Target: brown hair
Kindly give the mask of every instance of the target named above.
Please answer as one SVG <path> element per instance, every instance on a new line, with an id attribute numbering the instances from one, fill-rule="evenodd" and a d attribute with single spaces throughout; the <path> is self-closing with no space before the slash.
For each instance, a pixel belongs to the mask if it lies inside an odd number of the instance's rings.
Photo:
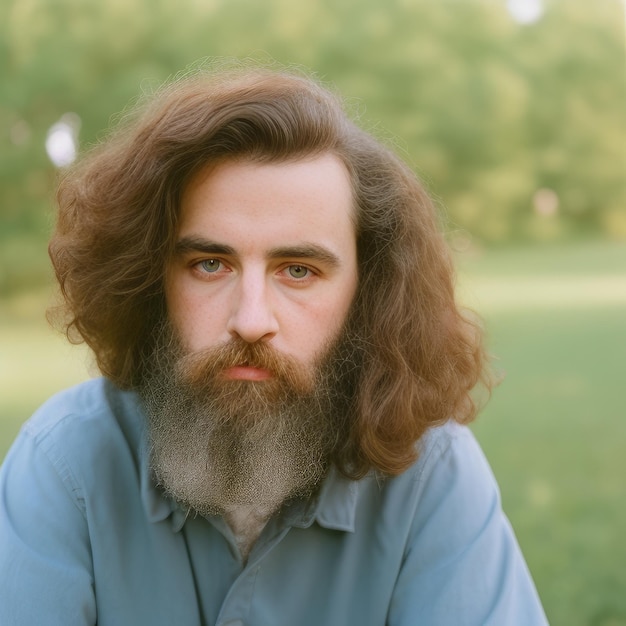
<path id="1" fill-rule="evenodd" d="M 345 474 L 358 478 L 372 468 L 398 475 L 416 459 L 415 443 L 430 426 L 452 419 L 468 423 L 477 413 L 470 392 L 486 372 L 479 325 L 465 317 L 455 303 L 452 265 L 433 205 L 411 170 L 389 150 L 347 118 L 339 99 L 313 80 L 290 73 L 248 68 L 240 71 L 198 72 L 170 84 L 124 119 L 112 134 L 65 175 L 58 190 L 59 216 L 49 251 L 65 301 L 65 327 L 69 338 L 81 338 L 93 349 L 101 372 L 123 388 L 137 388 L 146 375 L 157 327 L 164 316 L 163 277 L 176 235 L 181 194 L 195 173 L 212 160 L 242 157 L 259 161 L 282 161 L 328 152 L 338 155 L 350 172 L 355 196 L 360 283 L 349 323 L 361 337 L 360 366 L 354 376 L 355 394 L 341 431 L 334 461 Z"/>

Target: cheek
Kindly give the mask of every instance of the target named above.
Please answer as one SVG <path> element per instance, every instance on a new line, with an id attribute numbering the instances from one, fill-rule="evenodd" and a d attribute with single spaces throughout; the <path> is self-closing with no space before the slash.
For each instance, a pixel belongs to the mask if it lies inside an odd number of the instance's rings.
<path id="1" fill-rule="evenodd" d="M 349 288 L 342 292 L 342 297 L 334 299 L 326 304 L 320 303 L 315 312 L 311 327 L 317 329 L 309 334 L 309 336 L 315 335 L 317 344 L 325 344 L 332 341 L 339 335 L 343 328 L 350 310 L 353 299 L 353 290 Z"/>
<path id="2" fill-rule="evenodd" d="M 181 289 L 168 289 L 166 293 L 167 317 L 186 348 L 194 350 L 206 347 L 215 341 L 214 333 L 218 332 L 220 323 L 219 316 L 220 307 L 212 306 L 207 302 L 207 298 L 197 297 Z"/>

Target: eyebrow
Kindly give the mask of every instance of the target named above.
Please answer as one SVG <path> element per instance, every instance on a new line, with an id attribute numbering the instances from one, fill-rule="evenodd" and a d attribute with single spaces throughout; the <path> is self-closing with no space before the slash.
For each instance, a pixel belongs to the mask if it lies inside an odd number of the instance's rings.
<path id="1" fill-rule="evenodd" d="M 274 248 L 270 250 L 268 256 L 274 259 L 283 258 L 306 259 L 317 260 L 331 267 L 338 267 L 341 263 L 339 257 L 328 249 L 320 245 L 312 243 L 305 243 L 300 245 L 280 247 Z"/>
<path id="2" fill-rule="evenodd" d="M 210 254 L 235 255 L 235 250 L 230 246 L 222 244 L 198 237 L 183 237 L 175 244 L 175 253 L 178 255 L 182 255 L 194 252 L 200 252 Z"/>
<path id="3" fill-rule="evenodd" d="M 318 260 L 333 268 L 341 266 L 341 262 L 338 256 L 327 248 L 316 243 L 304 243 L 297 245 L 276 247 L 268 251 L 268 258 L 275 259 L 285 258 Z M 200 237 L 188 236 L 180 239 L 175 246 L 175 252 L 178 256 L 194 252 L 201 252 L 207 254 L 216 254 L 236 256 L 236 251 L 233 247 Z"/>

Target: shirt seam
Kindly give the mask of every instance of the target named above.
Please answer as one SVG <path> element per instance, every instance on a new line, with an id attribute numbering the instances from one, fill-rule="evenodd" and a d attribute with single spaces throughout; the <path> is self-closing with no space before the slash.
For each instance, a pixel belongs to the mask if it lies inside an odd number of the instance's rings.
<path id="1" fill-rule="evenodd" d="M 24 436 L 31 440 L 36 451 L 43 455 L 53 469 L 70 498 L 85 520 L 87 519 L 86 504 L 82 488 L 70 464 L 60 450 L 53 436 L 59 427 L 69 420 L 79 417 L 76 413 L 68 413 L 52 425 L 40 430 L 29 428 L 28 423 L 23 430 Z"/>

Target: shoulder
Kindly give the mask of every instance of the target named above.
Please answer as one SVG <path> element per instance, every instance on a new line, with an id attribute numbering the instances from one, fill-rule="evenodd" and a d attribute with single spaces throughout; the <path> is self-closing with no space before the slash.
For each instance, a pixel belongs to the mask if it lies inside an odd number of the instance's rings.
<path id="1" fill-rule="evenodd" d="M 417 444 L 417 458 L 414 464 L 400 476 L 390 479 L 390 483 L 403 483 L 423 492 L 427 487 L 449 488 L 455 483 L 462 482 L 468 489 L 472 484 L 481 489 L 487 484 L 495 488 L 495 480 L 488 463 L 475 437 L 469 428 L 453 422 L 449 422 L 441 426 L 430 429 Z"/>
<path id="2" fill-rule="evenodd" d="M 341 493 L 344 500 L 354 499 L 357 518 L 393 520 L 393 533 L 398 542 L 408 543 L 426 527 L 434 523 L 442 530 L 438 537 L 444 536 L 460 519 L 480 525 L 482 519 L 489 515 L 489 511 L 499 508 L 499 490 L 490 468 L 470 428 L 453 423 L 447 423 L 441 426 L 430 429 L 417 444 L 417 458 L 413 465 L 399 476 L 385 477 L 372 473 L 355 483 L 345 480 L 341 491 L 337 491 L 338 479 L 333 483 L 335 491 L 326 489 L 324 503 L 342 499 L 335 495 L 332 500 L 328 494 Z"/>
<path id="3" fill-rule="evenodd" d="M 33 472 L 38 463 L 44 463 L 51 466 L 72 492 L 83 491 L 120 467 L 138 467 L 143 441 L 144 420 L 136 395 L 119 389 L 106 379 L 98 378 L 78 385 L 58 393 L 41 406 L 23 426 L 3 465 L 6 472 L 18 464 Z"/>
<path id="4" fill-rule="evenodd" d="M 409 543 L 426 528 L 435 524 L 440 530 L 436 537 L 445 537 L 448 532 L 455 532 L 459 520 L 463 519 L 467 529 L 471 526 L 479 527 L 493 512 L 500 509 L 500 493 L 496 480 L 482 451 L 470 428 L 453 423 L 430 429 L 418 443 L 418 457 L 412 466 L 399 476 L 381 479 L 371 475 L 362 481 L 359 490 L 359 500 L 377 502 L 379 508 L 392 513 L 400 537 Z"/>
<path id="5" fill-rule="evenodd" d="M 142 420 L 138 402 L 135 394 L 118 389 L 108 379 L 98 378 L 80 384 L 58 393 L 45 402 L 22 427 L 20 436 L 25 437 L 42 446 L 61 444 L 66 448 L 71 447 L 72 443 L 83 447 L 107 441 L 110 437 L 121 435 L 126 439 L 138 442 L 142 427 Z"/>
<path id="6" fill-rule="evenodd" d="M 144 442 L 143 417 L 136 394 L 122 391 L 105 379 L 94 379 L 58 393 L 41 406 L 24 425 L 5 458 L 0 471 L 0 488 L 14 494 L 14 500 L 23 503 L 18 493 L 40 494 L 41 498 L 49 500 L 55 492 L 57 505 L 64 499 L 60 494 L 64 491 L 84 515 L 95 492 L 100 500 L 112 497 L 122 484 L 132 484 L 128 488 L 138 489 Z"/>
<path id="7" fill-rule="evenodd" d="M 390 623 L 410 623 L 414 620 L 431 624 L 542 624 L 546 623 L 533 583 L 511 527 L 502 509 L 499 488 L 483 452 L 469 428 L 451 423 L 431 430 L 419 443 L 419 457 L 413 466 L 402 475 L 389 480 L 388 487 L 402 504 L 407 518 L 405 524 L 403 564 L 396 590 L 396 619 L 390 619 Z"/>
<path id="8" fill-rule="evenodd" d="M 425 471 L 443 457 L 457 454 L 471 456 L 478 454 L 482 456 L 479 446 L 471 430 L 466 426 L 460 425 L 455 422 L 449 421 L 443 425 L 429 429 L 417 444 L 418 454 L 418 459 L 413 467 L 413 471 Z"/>
<path id="9" fill-rule="evenodd" d="M 0 468 L 0 571 L 13 569 L 12 573 L 0 574 L 0 587 L 10 589 L 11 601 L 0 608 L 0 623 L 15 623 L 15 616 L 21 616 L 21 623 L 41 623 L 42 619 L 26 618 L 32 612 L 41 617 L 51 607 L 51 615 L 89 615 L 95 624 L 95 599 L 93 595 L 94 568 L 97 561 L 106 564 L 110 548 L 103 539 L 110 535 L 115 538 L 122 532 L 128 519 L 141 519 L 138 466 L 139 440 L 141 417 L 134 395 L 120 391 L 104 378 L 87 382 L 57 394 L 45 403 L 24 425 Z"/>

